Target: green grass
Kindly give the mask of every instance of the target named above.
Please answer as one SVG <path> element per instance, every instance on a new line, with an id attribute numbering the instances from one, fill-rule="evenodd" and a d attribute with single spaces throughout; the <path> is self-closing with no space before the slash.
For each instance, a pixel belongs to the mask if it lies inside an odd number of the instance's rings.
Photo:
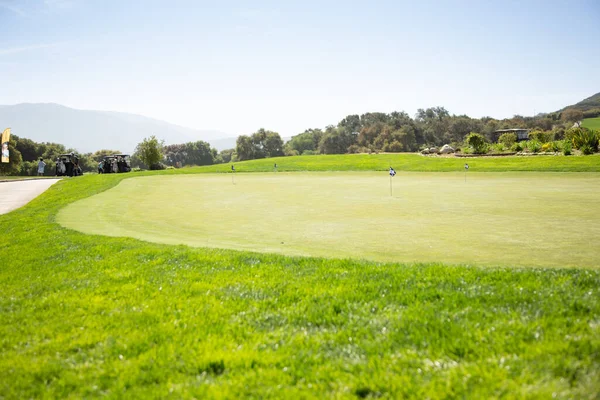
<path id="1" fill-rule="evenodd" d="M 132 239 L 85 235 L 61 227 L 55 222 L 58 211 L 68 204 L 111 188 L 132 175 L 90 176 L 60 181 L 25 207 L 0 217 L 2 258 L 0 270 L 0 398 L 349 398 L 368 397 L 399 398 L 496 397 L 529 398 L 597 398 L 600 394 L 598 378 L 600 371 L 600 271 L 591 269 L 485 268 L 424 264 L 394 264 L 286 256 L 155 244 Z M 573 251 L 598 242 L 592 236 Z"/>
<path id="2" fill-rule="evenodd" d="M 596 130 L 600 130 L 600 117 L 595 117 L 597 118 L 592 118 L 584 119 L 582 122 L 582 126 L 587 128 Z"/>
<path id="3" fill-rule="evenodd" d="M 234 186 L 231 174 L 144 177 L 126 180 L 113 189 L 69 205 L 58 214 L 58 221 L 64 226 L 87 233 L 114 236 L 127 236 L 158 243 L 248 250 L 293 255 L 365 259 L 377 261 L 426 262 L 503 266 L 600 267 L 600 247 L 579 245 L 593 238 L 600 238 L 600 216 L 597 207 L 600 196 L 600 175 L 591 173 L 470 173 L 465 183 L 464 173 L 401 173 L 394 178 L 395 194 L 390 196 L 388 173 L 382 172 L 324 172 L 318 173 L 237 174 Z"/>
<path id="4" fill-rule="evenodd" d="M 543 155 L 523 157 L 514 156 L 508 157 L 481 157 L 467 158 L 445 157 L 429 157 L 407 153 L 375 154 L 329 155 L 284 157 L 246 161 L 234 164 L 237 172 L 272 172 L 276 162 L 279 171 L 383 171 L 392 166 L 399 172 L 405 171 L 428 172 L 450 172 L 463 171 L 464 164 L 468 163 L 473 172 L 537 171 L 558 172 L 600 172 L 600 155 L 580 156 L 547 156 Z M 177 171 L 181 173 L 229 172 L 232 164 L 220 164 L 211 166 L 184 168 Z"/>

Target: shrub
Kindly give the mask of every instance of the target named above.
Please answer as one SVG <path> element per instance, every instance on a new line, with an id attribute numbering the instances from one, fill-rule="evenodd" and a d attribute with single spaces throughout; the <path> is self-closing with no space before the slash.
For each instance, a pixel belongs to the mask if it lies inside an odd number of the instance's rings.
<path id="1" fill-rule="evenodd" d="M 553 132 L 550 131 L 546 132 L 538 130 L 534 130 L 528 134 L 529 140 L 533 140 L 542 143 L 550 142 L 550 141 L 554 140 L 554 136 Z"/>
<path id="2" fill-rule="evenodd" d="M 160 162 L 156 163 L 154 163 L 150 165 L 150 170 L 164 170 L 168 167 L 166 165 Z"/>
<path id="3" fill-rule="evenodd" d="M 356 154 L 360 152 L 360 147 L 356 144 L 352 144 L 354 145 L 349 146 L 348 151 L 349 154 Z"/>
<path id="4" fill-rule="evenodd" d="M 173 166 L 167 166 L 166 169 L 168 170 L 172 170 L 176 168 Z"/>
<path id="5" fill-rule="evenodd" d="M 521 152 L 523 150 L 523 146 L 520 142 L 516 142 L 510 147 L 511 151 L 516 152 Z"/>
<path id="6" fill-rule="evenodd" d="M 510 148 L 513 144 L 517 142 L 517 138 L 516 134 L 512 133 L 504 133 L 498 138 L 498 143 L 502 143 L 506 148 Z"/>
<path id="7" fill-rule="evenodd" d="M 540 142 L 536 140 L 532 140 L 527 143 L 527 145 L 528 149 L 532 152 L 534 153 L 538 153 L 541 149 L 541 147 L 542 147 Z"/>
<path id="8" fill-rule="evenodd" d="M 465 142 L 473 149 L 475 154 L 485 154 L 488 149 L 488 145 L 485 138 L 480 133 L 471 132 L 466 138 Z"/>
<path id="9" fill-rule="evenodd" d="M 597 131 L 592 130 L 584 128 L 578 128 L 574 133 L 572 137 L 573 146 L 583 152 L 585 146 L 587 151 L 592 151 L 586 154 L 590 154 L 598 150 L 599 140 L 599 135 Z"/>
<path id="10" fill-rule="evenodd" d="M 572 151 L 572 144 L 570 140 L 564 140 L 563 143 L 562 147 L 563 149 L 563 154 L 566 155 L 571 155 Z"/>
<path id="11" fill-rule="evenodd" d="M 552 144 L 550 143 L 544 143 L 541 148 L 541 151 L 544 152 L 548 152 L 552 150 Z"/>
<path id="12" fill-rule="evenodd" d="M 561 146 L 560 146 L 562 142 L 560 141 L 555 141 L 551 142 L 551 148 L 553 152 L 559 152 L 561 150 Z"/>
<path id="13" fill-rule="evenodd" d="M 585 144 L 580 147 L 581 152 L 585 155 L 593 154 L 594 153 L 594 149 L 589 144 Z"/>
<path id="14" fill-rule="evenodd" d="M 504 151 L 505 149 L 505 145 L 502 143 L 495 143 L 497 144 L 493 144 L 490 146 L 492 151 L 496 153 L 500 153 Z"/>

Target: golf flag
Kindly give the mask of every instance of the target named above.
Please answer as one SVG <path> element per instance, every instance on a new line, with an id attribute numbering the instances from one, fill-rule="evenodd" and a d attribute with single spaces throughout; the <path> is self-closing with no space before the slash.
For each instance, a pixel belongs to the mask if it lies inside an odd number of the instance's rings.
<path id="1" fill-rule="evenodd" d="M 465 163 L 465 167 L 464 165 L 465 170 L 468 170 L 469 169 L 469 165 Z"/>
<path id="2" fill-rule="evenodd" d="M 392 177 L 396 175 L 396 171 L 391 167 L 390 166 L 389 175 Z"/>
<path id="3" fill-rule="evenodd" d="M 10 139 L 11 130 L 12 129 L 9 128 L 5 129 L 1 136 L 1 162 L 4 163 L 9 163 L 9 151 L 8 147 Z"/>

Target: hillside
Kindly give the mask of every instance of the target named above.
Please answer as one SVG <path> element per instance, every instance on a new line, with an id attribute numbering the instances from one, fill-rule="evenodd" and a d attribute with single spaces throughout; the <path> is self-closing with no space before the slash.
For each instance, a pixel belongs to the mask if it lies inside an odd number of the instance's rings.
<path id="1" fill-rule="evenodd" d="M 70 148 L 74 148 L 81 152 L 90 152 L 105 148 L 116 149 L 127 152 L 132 152 L 137 144 L 144 138 L 154 134 L 168 144 L 173 144 L 201 140 L 215 143 L 215 147 L 221 148 L 219 140 L 233 136 L 218 131 L 198 130 L 183 127 L 166 122 L 134 114 L 115 112 L 84 110 L 75 109 L 53 103 L 41 104 L 0 105 L 0 127 L 11 127 L 13 134 L 40 142 L 54 142 L 63 144 Z"/>
<path id="2" fill-rule="evenodd" d="M 559 111 L 562 111 L 569 108 L 578 110 L 585 111 L 593 109 L 600 109 L 600 92 L 594 95 L 579 102 L 573 105 L 565 107 Z"/>

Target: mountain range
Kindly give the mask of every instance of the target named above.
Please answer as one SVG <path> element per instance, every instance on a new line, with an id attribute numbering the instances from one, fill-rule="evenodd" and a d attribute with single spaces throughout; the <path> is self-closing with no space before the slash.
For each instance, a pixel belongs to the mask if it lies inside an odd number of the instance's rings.
<path id="1" fill-rule="evenodd" d="M 579 102 L 573 105 L 567 106 L 559 111 L 563 111 L 566 109 L 576 109 L 582 111 L 586 111 L 594 109 L 600 109 L 600 92 L 594 95 Z"/>
<path id="2" fill-rule="evenodd" d="M 236 138 L 222 132 L 210 130 L 197 130 L 142 116 L 128 113 L 74 109 L 54 103 L 40 103 L 34 104 L 25 103 L 13 105 L 0 105 L 0 131 L 9 126 L 14 135 L 31 139 L 37 142 L 51 142 L 63 144 L 69 148 L 73 148 L 80 152 L 92 152 L 102 149 L 112 149 L 130 153 L 134 151 L 136 145 L 146 137 L 153 135 L 169 144 L 174 144 L 202 140 L 208 142 L 218 150 L 235 147 Z"/>

